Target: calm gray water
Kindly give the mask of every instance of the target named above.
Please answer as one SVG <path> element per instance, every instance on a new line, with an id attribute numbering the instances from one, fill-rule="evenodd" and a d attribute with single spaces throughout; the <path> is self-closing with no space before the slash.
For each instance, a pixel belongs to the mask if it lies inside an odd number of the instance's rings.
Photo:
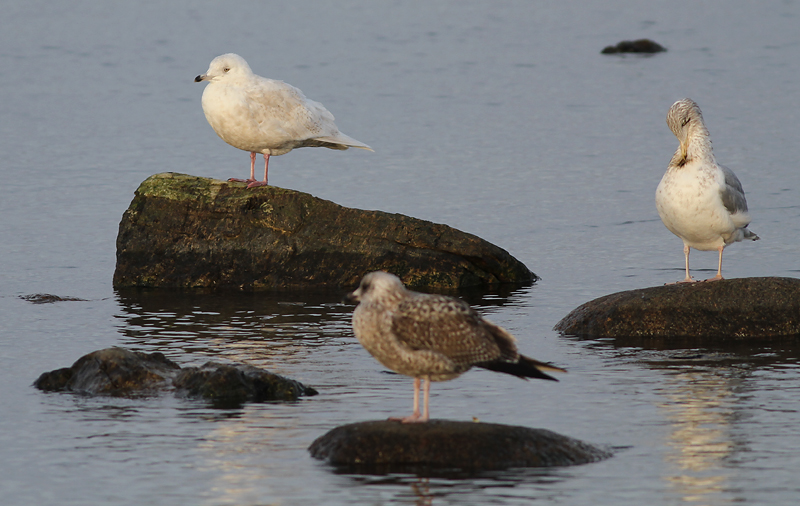
<path id="1" fill-rule="evenodd" d="M 797 344 L 788 342 L 715 349 L 658 349 L 638 343 L 575 340 L 550 330 L 568 311 L 587 300 L 616 291 L 662 284 L 683 277 L 682 243 L 659 222 L 653 193 L 677 144 L 663 121 L 670 104 L 686 95 L 701 104 L 719 161 L 734 169 L 744 184 L 759 242 L 733 245 L 725 252 L 725 276 L 797 276 L 800 269 L 800 88 L 800 5 L 795 1 L 610 1 L 604 2 L 235 2 L 3 2 L 0 30 L 2 112 L 0 210 L 0 488 L 3 505 L 528 504 L 665 505 L 796 504 L 800 496 L 800 373 Z M 111 288 L 117 226 L 139 183 L 154 172 L 174 171 L 219 178 L 247 175 L 249 156 L 223 143 L 206 123 L 199 103 L 203 86 L 192 82 L 215 56 L 227 52 L 242 54 L 256 73 L 292 83 L 333 111 L 342 131 L 375 147 L 375 152 L 304 149 L 273 159 L 270 182 L 354 207 L 398 212 L 454 226 L 503 246 L 544 279 L 531 288 L 471 299 L 484 313 L 519 336 L 522 352 L 570 369 L 556 385 L 478 371 L 433 388 L 432 416 L 548 428 L 592 443 L 621 448 L 612 460 L 573 468 L 510 471 L 470 477 L 365 476 L 341 474 L 310 458 L 305 448 L 335 425 L 405 413 L 411 408 L 411 380 L 387 373 L 354 341 L 340 293 L 194 295 L 118 293 Z M 30 385 L 41 372 L 69 365 L 84 353 L 112 345 L 163 353 L 185 365 L 213 359 L 248 362 L 314 385 L 321 395 L 292 404 L 254 404 L 229 412 L 170 397 L 129 400 L 40 393 Z M 598 54 L 606 44 L 648 36 L 670 49 L 653 57 L 611 57 Z M 717 267 L 714 251 L 691 255 L 696 275 L 710 278 Z M 37 292 L 87 299 L 38 306 L 19 298 Z"/>

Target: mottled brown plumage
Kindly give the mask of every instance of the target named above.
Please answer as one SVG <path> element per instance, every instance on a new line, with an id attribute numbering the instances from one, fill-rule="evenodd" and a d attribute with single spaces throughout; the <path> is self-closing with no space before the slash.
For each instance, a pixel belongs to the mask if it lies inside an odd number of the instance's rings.
<path id="1" fill-rule="evenodd" d="M 482 318 L 462 300 L 448 296 L 424 294 L 407 290 L 397 276 L 383 272 L 373 272 L 364 277 L 358 289 L 351 293 L 347 298 L 360 302 L 353 315 L 353 329 L 358 340 L 378 361 L 391 370 L 415 378 L 415 392 L 414 413 L 402 421 L 424 421 L 428 419 L 428 394 L 431 381 L 441 381 L 453 379 L 475 366 L 510 374 L 523 378 L 527 377 L 556 380 L 542 371 L 564 371 L 559 368 L 521 355 L 517 351 L 515 338 L 502 328 Z M 420 379 L 425 379 L 425 409 L 420 417 L 418 399 Z"/>

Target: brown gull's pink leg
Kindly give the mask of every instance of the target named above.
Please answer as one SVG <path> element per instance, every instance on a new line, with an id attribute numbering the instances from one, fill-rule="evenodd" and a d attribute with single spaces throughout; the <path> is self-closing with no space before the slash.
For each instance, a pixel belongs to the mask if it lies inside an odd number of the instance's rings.
<path id="1" fill-rule="evenodd" d="M 403 423 L 411 423 L 419 421 L 425 421 L 420 419 L 419 401 L 420 385 L 420 378 L 414 378 L 414 388 L 413 409 L 413 414 L 403 418 L 401 417 L 390 417 L 389 420 L 394 421 L 399 421 Z M 427 406 L 425 414 L 427 416 Z M 427 400 L 427 394 L 426 397 Z"/>

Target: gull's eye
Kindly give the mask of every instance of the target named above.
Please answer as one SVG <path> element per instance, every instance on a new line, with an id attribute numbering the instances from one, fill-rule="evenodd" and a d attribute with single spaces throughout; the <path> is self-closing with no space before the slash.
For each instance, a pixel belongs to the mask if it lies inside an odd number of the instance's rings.
<path id="1" fill-rule="evenodd" d="M 688 118 L 686 119 L 682 122 L 682 126 L 684 126 L 688 124 L 691 120 L 692 119 Z"/>
<path id="2" fill-rule="evenodd" d="M 230 71 L 230 67 L 224 67 L 223 70 L 224 73 L 226 73 Z"/>

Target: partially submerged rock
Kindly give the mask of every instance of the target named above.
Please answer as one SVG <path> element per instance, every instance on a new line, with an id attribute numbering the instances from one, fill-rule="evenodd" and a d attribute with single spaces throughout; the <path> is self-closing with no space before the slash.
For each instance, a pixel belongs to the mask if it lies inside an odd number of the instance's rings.
<path id="1" fill-rule="evenodd" d="M 313 442 L 309 449 L 312 456 L 338 467 L 360 468 L 367 471 L 375 469 L 387 470 L 409 468 L 452 468 L 476 470 L 503 469 L 511 467 L 551 467 L 590 463 L 610 457 L 611 453 L 583 442 L 547 430 L 497 424 L 436 420 L 432 420 L 426 423 L 404 424 L 393 421 L 370 421 L 345 425 L 333 429 Z"/>
<path id="2" fill-rule="evenodd" d="M 638 39 L 636 40 L 624 40 L 615 45 L 605 47 L 601 52 L 601 54 L 635 53 L 642 53 L 649 54 L 666 51 L 666 48 L 655 42 L 649 39 Z"/>
<path id="3" fill-rule="evenodd" d="M 44 373 L 35 381 L 34 386 L 44 391 L 69 391 L 97 395 L 127 396 L 152 394 L 168 386 L 171 378 L 181 368 L 160 353 L 148 354 L 115 347 L 96 351 L 83 356 L 70 367 Z"/>
<path id="4" fill-rule="evenodd" d="M 240 405 L 246 402 L 285 401 L 295 401 L 301 396 L 317 395 L 317 391 L 298 382 L 249 365 L 232 365 L 209 362 L 200 367 L 185 367 L 177 374 L 173 385 L 184 395 L 191 398 L 203 398 L 209 400 L 217 407 L 226 407 Z"/>
<path id="5" fill-rule="evenodd" d="M 141 184 L 121 221 L 117 241 L 117 260 L 113 287 L 232 288 L 254 290 L 319 287 L 353 288 L 364 274 L 376 270 L 385 270 L 397 274 L 409 287 L 455 288 L 506 283 L 529 284 L 539 279 L 528 268 L 504 250 L 477 237 L 443 225 L 390 213 L 352 209 L 299 192 L 272 186 L 248 189 L 242 184 L 173 173 L 152 175 Z"/>
<path id="6" fill-rule="evenodd" d="M 586 303 L 573 310 L 553 328 L 564 334 L 585 337 L 651 337 L 666 338 L 705 337 L 720 341 L 748 338 L 800 337 L 800 279 L 775 277 L 745 278 L 664 286 L 633 290 L 611 294 Z"/>
<path id="7" fill-rule="evenodd" d="M 115 347 L 92 352 L 80 358 L 70 367 L 43 373 L 34 383 L 35 387 L 45 391 L 67 391 L 90 395 L 135 396 L 156 394 L 167 389 L 178 389 L 179 395 L 190 398 L 201 398 L 211 401 L 215 407 L 230 408 L 241 406 L 244 402 L 293 401 L 304 395 L 317 395 L 317 391 L 298 382 L 249 365 L 208 363 L 201 367 L 181 367 L 158 352 L 148 354 Z"/>
<path id="8" fill-rule="evenodd" d="M 69 301 L 86 301 L 86 299 L 68 296 L 60 296 L 51 294 L 47 294 L 38 293 L 34 294 L 23 295 L 19 297 L 22 299 L 31 302 L 35 304 L 41 304 L 58 302 Z"/>

